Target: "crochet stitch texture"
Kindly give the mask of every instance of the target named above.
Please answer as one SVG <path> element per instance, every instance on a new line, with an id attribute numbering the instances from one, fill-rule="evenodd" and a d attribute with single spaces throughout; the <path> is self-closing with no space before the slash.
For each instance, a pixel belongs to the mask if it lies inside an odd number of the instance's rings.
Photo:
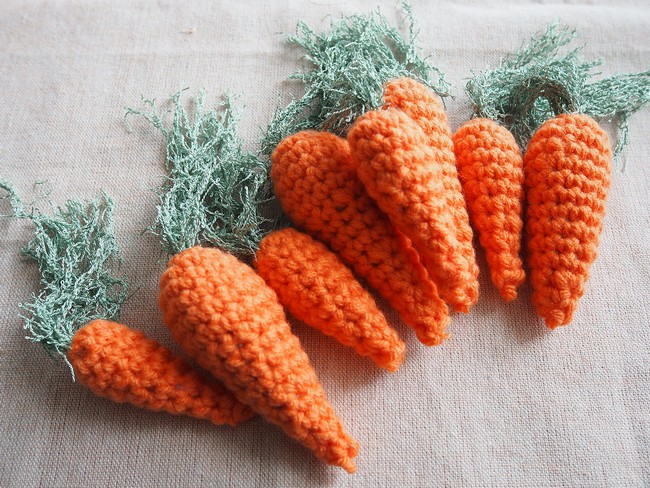
<path id="1" fill-rule="evenodd" d="M 478 231 L 480 242 L 484 249 L 493 282 L 505 300 L 510 301 L 517 297 L 517 288 L 525 281 L 525 274 L 520 256 L 521 238 L 523 223 L 524 173 L 521 152 L 512 134 L 504 127 L 490 119 L 476 118 L 462 125 L 453 136 L 454 148 L 459 175 L 474 227 Z"/>
<path id="2" fill-rule="evenodd" d="M 142 408 L 176 414 L 183 414 L 210 421 L 216 424 L 236 424 L 251 417 L 254 411 L 236 400 L 232 394 L 219 385 L 203 378 L 190 365 L 167 348 L 146 337 L 143 333 L 114 322 L 98 319 L 87 324 L 74 335 L 67 357 L 73 367 L 77 379 L 98 395 L 120 403 L 127 402 Z"/>
<path id="3" fill-rule="evenodd" d="M 294 229 L 288 228 L 270 234 L 262 240 L 257 254 L 255 266 L 258 272 L 276 292 L 281 303 L 292 315 L 349 346 L 362 355 L 368 356 L 380 366 L 392 371 L 396 370 L 404 359 L 405 345 L 389 325 L 370 294 L 357 281 L 350 270 L 325 245 Z M 303 265 L 309 262 L 309 268 Z"/>
<path id="4" fill-rule="evenodd" d="M 397 232 L 364 189 L 352 165 L 348 142 L 330 133 L 307 131 L 285 138 L 274 151 L 271 175 L 276 195 L 285 211 L 295 224 L 325 243 L 374 288 L 395 308 L 405 322 L 414 329 L 419 340 L 426 345 L 440 344 L 447 336 L 444 330 L 449 321 L 447 307 L 438 295 L 435 285 L 429 278 L 409 240 Z"/>
<path id="5" fill-rule="evenodd" d="M 419 126 L 427 137 L 429 146 L 433 150 L 435 164 L 439 167 L 441 179 L 445 192 L 448 208 L 453 220 L 458 247 L 454 251 L 458 259 L 466 262 L 462 271 L 467 280 L 463 289 L 457 291 L 451 283 L 437 282 L 440 294 L 446 300 L 458 311 L 467 311 L 478 299 L 478 279 L 479 269 L 476 263 L 475 252 L 472 241 L 473 237 L 465 200 L 457 172 L 451 132 L 444 107 L 439 97 L 425 85 L 411 78 L 397 78 L 386 83 L 384 90 L 384 108 L 394 108 L 403 112 Z M 464 298 L 459 300 L 458 295 Z"/>
<path id="6" fill-rule="evenodd" d="M 527 234 L 528 261 L 533 289 L 532 300 L 538 314 L 545 319 L 546 325 L 551 328 L 570 323 L 579 299 L 583 295 L 591 264 L 595 260 L 605 212 L 605 202 L 610 184 L 612 151 L 608 136 L 591 117 L 579 114 L 562 114 L 544 123 L 532 137 L 524 158 L 528 205 L 526 230 Z"/>
<path id="7" fill-rule="evenodd" d="M 358 443 L 347 434 L 329 402 L 312 366 L 298 339 L 291 331 L 276 295 L 252 269 L 233 256 L 213 248 L 193 247 L 172 257 L 161 279 L 160 304 L 165 322 L 184 351 L 224 384 L 240 401 L 249 405 L 268 420 L 282 427 L 285 432 L 313 451 L 320 459 L 354 473 L 355 467 L 352 459 L 358 453 Z"/>

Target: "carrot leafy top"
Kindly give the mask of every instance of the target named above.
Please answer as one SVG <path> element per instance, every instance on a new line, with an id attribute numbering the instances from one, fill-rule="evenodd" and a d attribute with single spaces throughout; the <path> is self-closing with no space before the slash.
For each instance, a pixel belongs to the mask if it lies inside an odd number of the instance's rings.
<path id="1" fill-rule="evenodd" d="M 158 193 L 160 198 L 156 220 L 149 230 L 159 236 L 165 253 L 172 255 L 196 245 L 214 246 L 241 257 L 249 256 L 255 252 L 260 241 L 267 231 L 263 228 L 270 222 L 261 212 L 262 205 L 272 198 L 268 161 L 243 150 L 243 142 L 237 133 L 238 114 L 235 110 L 231 96 L 226 96 L 220 106 L 212 110 L 204 110 L 205 95 L 201 93 L 195 100 L 195 116 L 191 118 L 181 104 L 181 91 L 171 98 L 175 107 L 171 128 L 166 122 L 164 114 L 159 112 L 153 100 L 143 100 L 147 110 L 127 109 L 127 115 L 141 115 L 161 131 L 166 142 L 166 164 L 168 172 L 166 182 Z"/>
<path id="2" fill-rule="evenodd" d="M 541 36 L 534 37 L 515 54 L 504 59 L 499 67 L 474 75 L 467 83 L 467 92 L 474 106 L 475 116 L 489 118 L 499 122 L 509 128 L 521 146 L 525 148 L 536 129 L 545 121 L 561 113 L 583 113 L 598 120 L 615 118 L 621 134 L 614 154 L 619 154 L 627 139 L 627 118 L 650 101 L 650 71 L 634 74 L 616 75 L 593 82 L 594 68 L 602 64 L 602 60 L 586 61 L 581 58 L 582 45 L 569 50 L 565 49 L 577 36 L 576 30 L 556 24 L 550 25 Z"/>
<path id="3" fill-rule="evenodd" d="M 430 64 L 428 58 L 423 57 L 415 42 L 417 35 L 410 7 L 404 3 L 403 8 L 409 20 L 409 32 L 407 38 L 389 24 L 379 11 L 366 15 L 358 15 L 332 21 L 330 31 L 320 35 L 304 23 L 299 22 L 296 35 L 289 38 L 290 42 L 299 45 L 305 52 L 305 58 L 311 65 L 310 69 L 296 73 L 291 78 L 300 80 L 304 86 L 302 98 L 294 99 L 286 106 L 277 110 L 268 128 L 262 144 L 262 153 L 269 155 L 283 138 L 293 133 L 306 129 L 327 130 L 341 135 L 358 116 L 365 112 L 382 106 L 383 85 L 392 79 L 400 77 L 412 77 L 429 86 L 442 96 L 447 96 L 449 88 L 441 72 Z M 432 74 L 437 77 L 437 81 L 432 80 Z"/>
<path id="4" fill-rule="evenodd" d="M 13 217 L 30 220 L 35 227 L 34 236 L 22 249 L 23 255 L 35 261 L 39 267 L 41 290 L 30 302 L 19 306 L 29 314 L 24 317 L 26 330 L 30 333 L 29 340 L 40 343 L 52 356 L 61 355 L 67 363 L 66 355 L 76 331 L 94 319 L 118 320 L 123 302 L 127 296 L 128 285 L 126 279 L 114 276 L 114 268 L 119 262 L 119 249 L 116 242 L 113 219 L 113 200 L 105 193 L 92 202 L 67 201 L 64 206 L 56 208 L 51 215 L 46 215 L 36 208 L 26 212 L 13 186 L 8 182 L 0 181 L 0 188 L 6 192 L 13 209 Z"/>

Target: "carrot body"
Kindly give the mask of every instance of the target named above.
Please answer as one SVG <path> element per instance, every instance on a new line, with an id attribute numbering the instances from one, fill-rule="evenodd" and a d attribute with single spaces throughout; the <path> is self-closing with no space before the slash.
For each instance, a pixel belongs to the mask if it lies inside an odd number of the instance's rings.
<path id="1" fill-rule="evenodd" d="M 452 284 L 437 283 L 441 296 L 447 300 L 459 311 L 466 311 L 478 300 L 478 268 L 472 241 L 473 235 L 456 166 L 451 131 L 444 108 L 440 99 L 436 94 L 424 85 L 410 78 L 398 78 L 387 83 L 384 88 L 384 108 L 395 108 L 405 113 L 422 129 L 435 156 L 434 164 L 439 168 L 439 176 L 445 191 L 448 211 L 453 219 L 458 246 L 453 252 L 459 256 L 455 259 L 463 259 L 467 262 L 465 272 L 469 279 L 460 295 Z M 460 301 L 453 299 L 454 295 L 466 296 Z"/>
<path id="2" fill-rule="evenodd" d="M 467 258 L 460 250 L 453 216 L 449 209 L 441 168 L 435 161 L 436 157 L 420 127 L 410 117 L 398 110 L 371 111 L 358 118 L 348 135 L 353 160 L 359 177 L 368 193 L 391 220 L 413 243 L 424 265 L 436 284 L 443 299 L 459 310 L 467 312 L 476 299 L 477 287 L 476 277 L 470 270 L 470 264 Z"/>
<path id="3" fill-rule="evenodd" d="M 391 371 L 397 370 L 404 357 L 405 345 L 389 325 L 370 294 L 363 288 L 350 271 L 326 246 L 307 235 L 294 229 L 288 228 L 268 234 L 261 242 L 256 257 L 255 267 L 260 275 L 277 294 L 281 303 L 293 315 L 300 320 L 335 338 L 343 344 L 351 347 L 361 355 L 368 356 L 378 365 Z"/>
<path id="4" fill-rule="evenodd" d="M 272 156 L 272 178 L 276 195 L 284 210 L 297 225 L 328 245 L 341 259 L 374 288 L 395 308 L 405 322 L 414 329 L 419 340 L 426 345 L 440 344 L 447 336 L 445 328 L 449 321 L 447 307 L 438 295 L 435 285 L 428 277 L 409 241 L 399 234 L 365 191 L 352 165 L 349 146 L 345 140 L 326 132 L 305 131 L 288 137 L 279 144 Z"/>
<path id="5" fill-rule="evenodd" d="M 464 124 L 453 136 L 454 148 L 459 175 L 474 227 L 478 232 L 481 244 L 484 248 L 492 280 L 506 302 L 515 299 L 517 295 L 517 289 L 525 280 L 525 274 L 520 256 L 522 230 L 523 226 L 522 213 L 524 176 L 523 163 L 520 150 L 512 134 L 504 127 L 490 119 L 476 118 Z"/>
<path id="6" fill-rule="evenodd" d="M 591 117 L 578 114 L 563 114 L 547 121 L 533 135 L 524 157 L 528 206 L 526 231 L 527 235 L 528 261 L 533 292 L 532 300 L 538 314 L 545 319 L 546 325 L 551 328 L 570 323 L 579 299 L 583 294 L 591 263 L 595 260 L 605 211 L 605 202 L 610 184 L 612 152 L 608 136 Z"/>
<path id="7" fill-rule="evenodd" d="M 216 383 L 206 380 L 182 359 L 174 355 L 172 351 L 153 340 L 146 338 L 144 334 L 117 323 L 105 320 L 93 320 L 75 333 L 67 357 L 73 368 L 76 378 L 99 396 L 121 403 L 129 403 L 142 408 L 176 414 L 183 414 L 202 419 L 206 419 L 216 424 L 236 424 L 251 417 L 254 413 L 249 407 L 239 402 L 232 394 Z"/>
<path id="8" fill-rule="evenodd" d="M 352 459 L 358 453 L 358 444 L 345 431 L 327 398 L 312 366 L 297 337 L 292 334 L 276 295 L 254 271 L 233 256 L 216 249 L 193 247 L 173 256 L 161 280 L 160 304 L 165 322 L 184 351 L 223 383 L 237 398 L 313 451 L 320 459 L 354 473 L 355 467 Z"/>

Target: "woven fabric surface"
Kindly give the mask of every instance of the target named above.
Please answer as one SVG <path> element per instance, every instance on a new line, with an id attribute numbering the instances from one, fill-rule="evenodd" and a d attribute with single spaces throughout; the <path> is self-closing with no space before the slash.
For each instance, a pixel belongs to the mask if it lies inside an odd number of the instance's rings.
<path id="1" fill-rule="evenodd" d="M 490 280 L 484 252 L 477 246 L 481 297 L 468 315 L 451 313 L 450 338 L 438 347 L 426 348 L 377 294 L 377 302 L 406 344 L 406 360 L 396 373 L 387 372 L 325 335 L 296 321 L 291 322 L 339 418 L 360 446 L 355 475 L 325 465 L 279 429 L 257 417 L 234 428 L 185 417 L 152 412 L 98 398 L 79 383 L 73 383 L 66 365 L 50 359 L 40 346 L 26 341 L 17 305 L 38 290 L 38 270 L 18 254 L 32 231 L 28 222 L 0 220 L 0 486 L 84 487 L 89 486 L 338 486 L 649 486 L 650 482 L 650 209 L 649 109 L 631 117 L 629 143 L 613 170 L 599 252 L 571 325 L 551 332 L 534 313 L 529 282 L 520 287 L 518 299 L 505 304 Z M 326 30 L 329 17 L 372 11 L 379 2 L 276 2 L 69 1 L 4 0 L 0 14 L 0 177 L 11 180 L 27 201 L 40 197 L 40 207 L 70 198 L 94 198 L 103 188 L 115 199 L 117 235 L 135 294 L 125 305 L 120 321 L 182 354 L 162 320 L 157 303 L 159 279 L 167 264 L 155 236 L 141 234 L 154 220 L 157 197 L 152 190 L 164 180 L 164 141 L 144 120 L 129 119 L 132 133 L 124 126 L 124 107 L 140 107 L 141 96 L 156 98 L 161 107 L 178 90 L 189 86 L 192 95 L 203 87 L 213 105 L 224 90 L 239 93 L 244 110 L 240 131 L 253 147 L 276 107 L 279 93 L 288 96 L 298 85 L 282 81 L 301 66 L 300 51 L 283 43 L 300 19 Z M 471 72 L 491 67 L 556 18 L 579 29 L 586 58 L 604 57 L 603 74 L 643 71 L 650 66 L 650 8 L 645 1 L 494 2 L 469 0 L 456 3 L 413 1 L 422 47 L 452 83 L 455 99 L 446 99 L 450 126 L 455 131 L 472 113 L 461 88 Z M 382 13 L 396 26 L 401 17 L 393 2 L 381 2 Z"/>

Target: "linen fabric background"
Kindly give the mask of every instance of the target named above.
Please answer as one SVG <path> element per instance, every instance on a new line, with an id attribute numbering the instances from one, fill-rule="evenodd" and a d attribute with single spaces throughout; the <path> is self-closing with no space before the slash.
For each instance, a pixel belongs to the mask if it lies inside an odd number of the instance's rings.
<path id="1" fill-rule="evenodd" d="M 380 371 L 370 362 L 301 323 L 292 323 L 343 423 L 361 444 L 356 475 L 323 465 L 308 451 L 259 418 L 232 429 L 189 418 L 151 412 L 97 398 L 81 385 L 73 383 L 66 365 L 50 359 L 39 345 L 26 341 L 18 306 L 38 290 L 38 269 L 18 254 L 33 230 L 28 222 L 0 220 L 0 486 L 101 486 L 513 486 L 650 486 L 650 220 L 649 109 L 631 118 L 629 144 L 614 172 L 599 256 L 572 326 L 550 332 L 534 314 L 527 284 L 516 301 L 505 305 L 490 282 L 483 253 L 479 251 L 481 298 L 469 315 L 454 314 L 450 330 L 454 337 L 439 348 L 424 348 L 384 302 L 379 302 L 408 346 L 406 362 L 395 375 Z M 180 88 L 189 87 L 188 96 L 205 87 L 209 104 L 216 104 L 224 91 L 239 93 L 244 110 L 240 131 L 253 149 L 280 98 L 299 92 L 297 84 L 283 81 L 303 65 L 299 50 L 284 43 L 300 18 L 322 32 L 332 17 L 369 12 L 379 5 L 374 1 L 339 2 L 315 1 L 254 2 L 32 1 L 4 0 L 0 8 L 0 176 L 12 181 L 28 201 L 43 192 L 32 185 L 45 180 L 51 202 L 61 204 L 67 198 L 91 199 L 103 188 L 115 199 L 117 233 L 134 294 L 124 307 L 122 321 L 177 350 L 157 308 L 157 282 L 166 262 L 156 237 L 142 232 L 154 220 L 157 197 L 152 190 L 164 180 L 164 147 L 161 134 L 142 119 L 130 118 L 131 133 L 123 121 L 126 106 L 141 107 L 141 96 L 156 98 L 161 106 Z M 455 130 L 472 112 L 462 89 L 469 73 L 491 66 L 557 18 L 579 29 L 586 58 L 605 58 L 604 75 L 650 69 L 650 9 L 646 1 L 544 2 L 412 2 L 420 30 L 419 43 L 452 84 L 455 98 L 446 100 L 451 124 Z M 399 7 L 386 1 L 380 11 L 406 33 Z"/>

